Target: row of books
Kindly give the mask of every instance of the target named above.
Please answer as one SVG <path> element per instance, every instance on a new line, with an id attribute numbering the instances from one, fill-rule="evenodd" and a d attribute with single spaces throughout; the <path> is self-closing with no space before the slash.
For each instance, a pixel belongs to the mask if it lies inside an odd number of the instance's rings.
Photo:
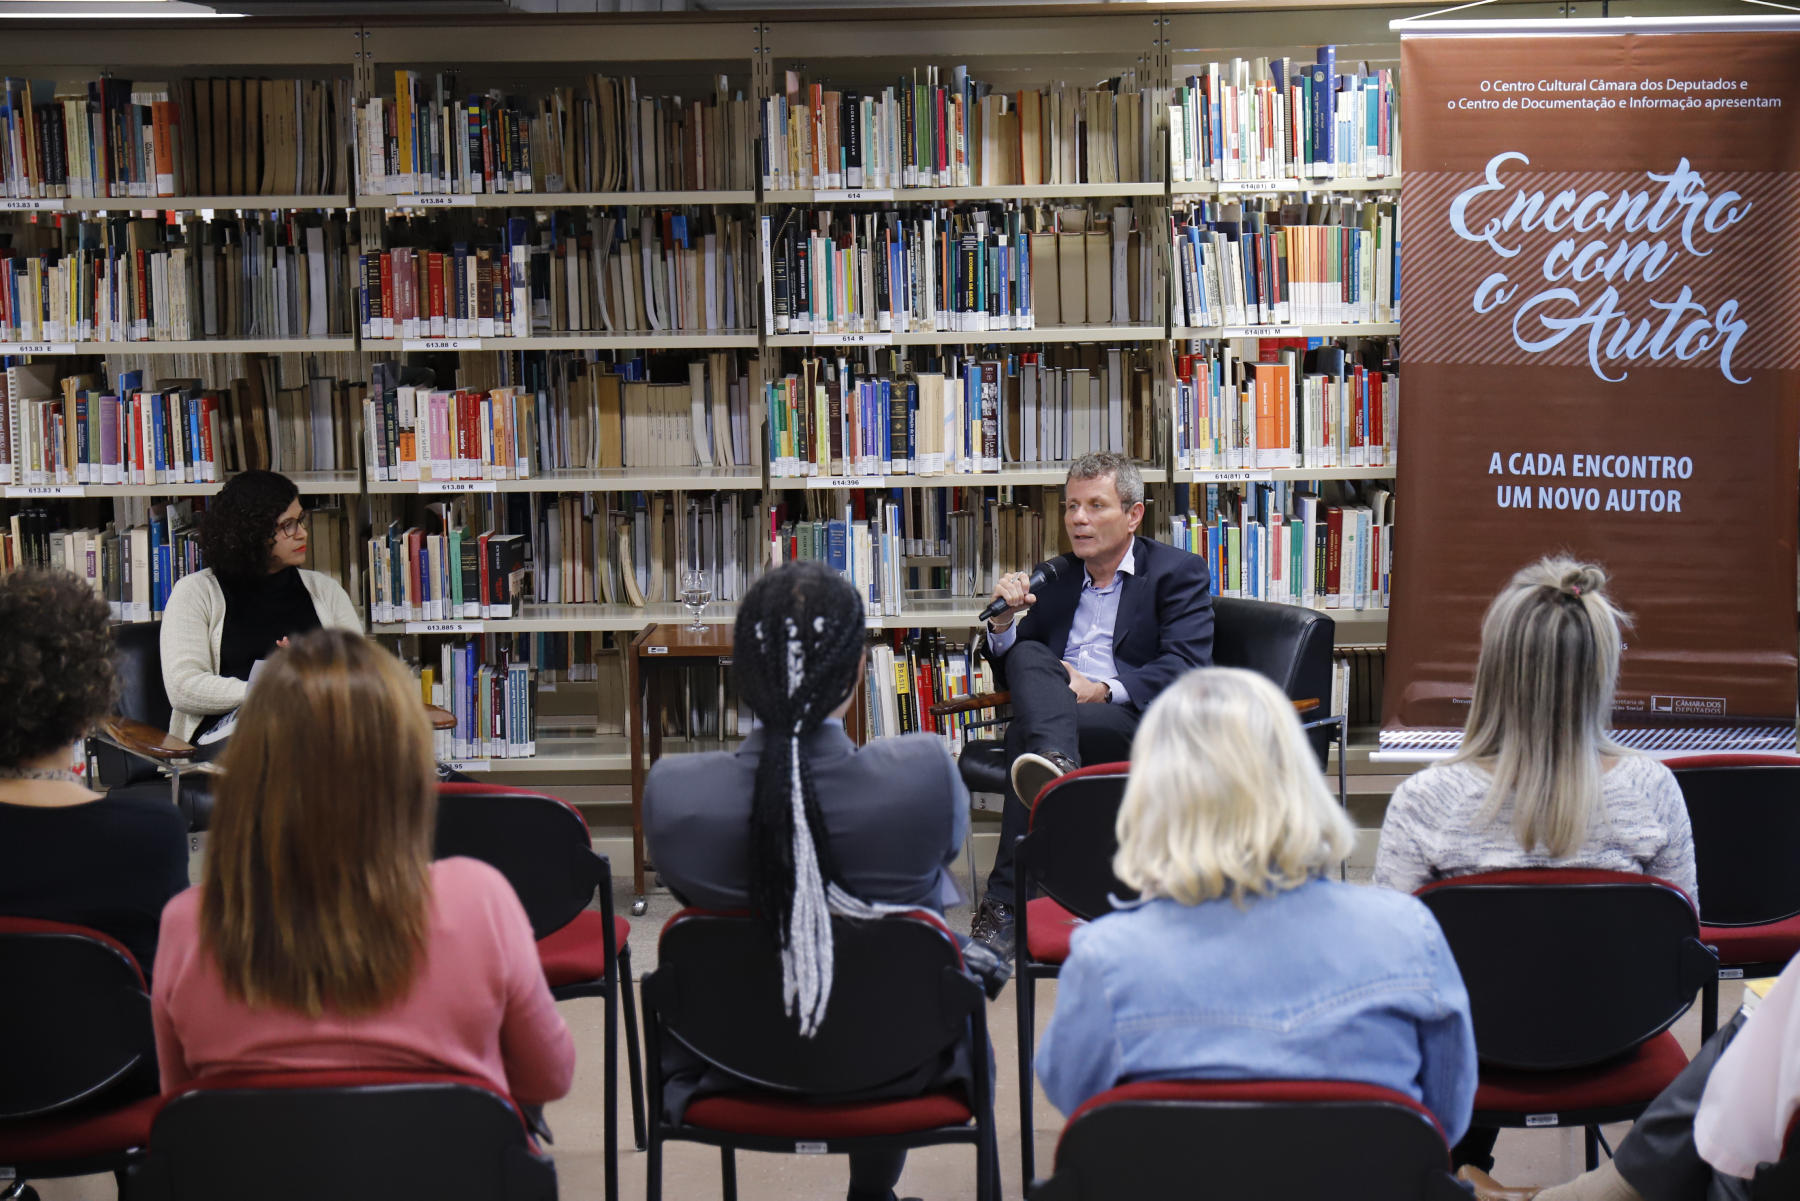
<path id="1" fill-rule="evenodd" d="M 1345 713 L 1353 727 L 1378 725 L 1382 717 L 1382 705 L 1385 682 L 1385 646 L 1340 646 L 1335 649 L 1333 660 L 1333 713 Z"/>
<path id="2" fill-rule="evenodd" d="M 347 231 L 342 220 L 289 212 L 279 220 L 240 216 L 182 225 L 126 218 L 71 223 L 59 236 L 37 226 L 36 247 L 0 246 L 0 341 L 185 341 L 206 338 L 323 338 L 351 333 L 345 286 Z"/>
<path id="3" fill-rule="evenodd" d="M 106 76 L 96 80 L 37 81 L 7 77 L 0 88 L 0 196 L 23 198 L 187 197 L 262 195 L 348 195 L 349 167 L 346 156 L 350 80 L 270 79 L 231 77 L 188 77 L 169 82 L 136 81 Z"/>
<path id="4" fill-rule="evenodd" d="M 1393 495 L 1383 488 L 1369 488 L 1360 496 L 1348 488 L 1333 498 L 1275 483 L 1251 483 L 1238 490 L 1221 485 L 1191 486 L 1186 511 L 1172 515 L 1166 528 L 1169 543 L 1207 558 L 1215 595 L 1251 598 L 1324 609 L 1386 609 L 1391 595 Z"/>
<path id="5" fill-rule="evenodd" d="M 7 368 L 0 390 L 0 481 L 17 485 L 141 485 L 210 483 L 250 466 L 287 472 L 332 471 L 355 463 L 350 385 L 316 375 L 293 387 L 277 387 L 274 364 L 264 359 L 228 389 L 205 388 L 198 380 L 162 377 L 147 388 L 142 368 L 118 371 L 114 388 L 103 387 L 101 374 L 81 372 L 58 378 L 54 360 L 40 360 Z"/>
<path id="6" fill-rule="evenodd" d="M 85 580 L 109 604 L 114 621 L 137 622 L 159 619 L 174 586 L 181 578 L 204 567 L 197 534 L 198 511 L 190 501 L 168 504 L 121 501 L 113 519 L 103 525 L 69 526 L 42 506 L 24 506 L 10 513 L 0 528 L 0 573 L 25 568 L 62 568 Z M 333 576 L 348 589 L 356 585 L 355 564 L 348 551 L 349 518 L 341 508 L 310 508 L 303 515 L 311 569 Z"/>
<path id="7" fill-rule="evenodd" d="M 747 330 L 756 324 L 752 226 L 748 220 L 706 210 L 625 210 L 577 212 L 556 209 L 539 215 L 529 245 L 528 276 L 533 333 L 597 331 L 625 333 L 671 330 Z"/>
<path id="8" fill-rule="evenodd" d="M 1155 313 L 1148 253 L 1128 206 L 1100 214 L 1078 207 L 1049 210 L 1039 206 L 945 206 L 920 204 L 874 213 L 788 208 L 762 219 L 766 333 L 986 332 L 1062 325 L 1148 322 Z"/>
<path id="9" fill-rule="evenodd" d="M 1178 356 L 1172 401 L 1177 466 L 1201 470 L 1378 467 L 1393 464 L 1399 399 L 1399 377 L 1377 348 L 1371 355 L 1376 367 L 1358 361 L 1341 346 L 1326 345 L 1306 350 L 1306 339 L 1260 339 L 1255 361 L 1245 360 L 1232 347 L 1243 340 L 1220 342 L 1208 353 Z"/>
<path id="10" fill-rule="evenodd" d="M 674 366 L 686 376 L 685 382 L 651 382 L 644 357 L 608 364 L 577 358 L 575 369 L 560 356 L 533 372 L 540 384 L 446 389 L 392 382 L 404 375 L 390 364 L 377 365 L 370 394 L 364 401 L 365 460 L 371 482 L 411 482 L 530 479 L 545 471 L 755 465 L 759 459 L 761 417 L 742 363 L 733 352 L 717 351 Z"/>
<path id="11" fill-rule="evenodd" d="M 965 66 L 952 67 L 945 81 L 934 65 L 879 89 L 841 89 L 786 73 L 782 95 L 765 98 L 762 107 L 763 182 L 766 189 L 839 189 L 1111 183 L 1147 180 L 1153 171 L 1154 102 L 1133 71 L 1090 87 L 1062 84 L 1007 93 L 970 77 Z"/>
<path id="12" fill-rule="evenodd" d="M 991 691 L 996 687 L 992 666 L 982 657 L 972 653 L 966 642 L 947 640 L 933 632 L 915 633 L 896 631 L 889 637 L 870 640 L 864 695 L 864 728 L 869 738 L 915 733 L 936 733 L 945 738 L 954 753 L 959 753 L 969 738 L 998 736 L 991 728 L 970 729 L 971 714 L 932 716 L 931 706 L 972 692 Z"/>
<path id="13" fill-rule="evenodd" d="M 896 475 L 930 476 L 995 472 L 1010 464 L 1065 461 L 1088 452 L 1106 450 L 1152 459 L 1152 377 L 1147 365 L 1126 349 L 1086 346 L 1058 356 L 1036 351 L 973 357 L 943 354 L 935 371 L 868 373 L 848 359 L 803 358 L 791 373 L 766 385 L 769 461 L 773 478 Z"/>
<path id="14" fill-rule="evenodd" d="M 1332 324 L 1399 321 L 1400 274 L 1397 208 L 1393 201 L 1346 201 L 1305 203 L 1207 202 L 1174 217 L 1172 246 L 1176 278 L 1174 310 L 1178 325 L 1203 326 L 1284 323 Z"/>
<path id="15" fill-rule="evenodd" d="M 751 146 L 752 102 L 718 76 L 711 96 L 639 95 L 636 78 L 589 75 L 581 85 L 556 87 L 532 101 L 492 89 L 480 94 L 466 94 L 454 69 L 428 77 L 417 71 L 395 70 L 393 95 L 368 100 L 359 116 L 361 188 L 365 194 L 477 194 L 730 189 L 751 190 L 755 186 Z"/>
<path id="16" fill-rule="evenodd" d="M 371 611 L 375 622 L 421 622 L 512 618 L 525 603 L 644 605 L 676 600 L 681 569 L 694 567 L 707 572 L 716 600 L 737 601 L 761 570 L 765 537 L 755 499 L 737 494 L 605 494 L 588 492 L 461 499 L 385 510 L 374 524 L 379 533 L 367 541 Z"/>
<path id="17" fill-rule="evenodd" d="M 746 221 L 699 210 L 625 210 L 589 219 L 553 214 L 536 234 L 528 217 L 511 217 L 500 230 L 476 225 L 468 237 L 436 231 L 414 222 L 401 227 L 397 236 L 441 245 L 398 245 L 359 257 L 358 311 L 364 340 L 528 336 L 534 333 L 706 332 L 748 328 L 753 323 L 749 232 Z"/>
<path id="18" fill-rule="evenodd" d="M 1387 68 L 1371 70 L 1366 62 L 1350 73 L 1338 72 L 1336 46 L 1320 46 L 1312 64 L 1287 58 L 1235 58 L 1226 64 L 1210 63 L 1204 73 L 1187 77 L 1176 89 L 1168 110 L 1173 181 L 1327 181 L 1339 178 L 1375 178 L 1399 173 L 1399 101 L 1395 71 Z"/>
<path id="19" fill-rule="evenodd" d="M 463 642 L 441 642 L 435 663 L 421 670 L 421 687 L 426 698 L 455 715 L 454 727 L 436 732 L 436 753 L 439 760 L 526 758 L 537 755 L 537 693 L 535 672 L 529 656 L 528 639 L 489 635 Z"/>

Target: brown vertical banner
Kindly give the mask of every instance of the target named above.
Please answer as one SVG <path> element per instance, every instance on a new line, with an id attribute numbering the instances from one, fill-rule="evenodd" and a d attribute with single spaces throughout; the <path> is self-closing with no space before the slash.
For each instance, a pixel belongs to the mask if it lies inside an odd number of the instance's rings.
<path id="1" fill-rule="evenodd" d="M 1399 427 L 1395 581 L 1382 747 L 1390 749 L 1453 747 L 1467 712 L 1485 606 L 1515 569 L 1547 553 L 1564 552 L 1605 565 L 1617 600 L 1632 616 L 1614 716 L 1622 741 L 1646 749 L 1793 749 L 1795 743 L 1797 454 L 1800 415 L 1800 28 L 1777 20 L 1751 31 L 1403 36 L 1403 349 L 1407 400 Z"/>

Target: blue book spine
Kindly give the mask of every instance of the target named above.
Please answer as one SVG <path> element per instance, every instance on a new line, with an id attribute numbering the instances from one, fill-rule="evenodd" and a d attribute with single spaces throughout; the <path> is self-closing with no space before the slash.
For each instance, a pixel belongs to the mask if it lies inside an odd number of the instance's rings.
<path id="1" fill-rule="evenodd" d="M 1310 161 L 1315 177 L 1332 162 L 1331 137 L 1334 127 L 1334 116 L 1331 112 L 1333 69 L 1321 61 L 1308 68 L 1308 88 L 1310 147 Z M 1326 52 L 1322 47 L 1319 53 L 1322 61 Z"/>
<path id="2" fill-rule="evenodd" d="M 906 456 L 911 470 L 917 471 L 917 421 L 919 402 L 918 385 L 914 382 L 907 385 L 905 399 L 907 408 L 906 423 Z"/>
<path id="3" fill-rule="evenodd" d="M 879 383 L 879 404 L 880 456 L 888 472 L 893 471 L 892 414 L 893 397 L 891 381 L 883 378 Z"/>
<path id="4" fill-rule="evenodd" d="M 153 398 L 151 407 L 152 429 L 152 450 L 154 457 L 154 466 L 158 474 L 156 482 L 164 482 L 160 473 L 166 469 L 167 457 L 165 452 L 166 438 L 166 426 L 164 406 L 158 398 Z"/>
<path id="5" fill-rule="evenodd" d="M 846 521 L 839 519 L 832 519 L 827 524 L 827 532 L 826 557 L 828 565 L 834 570 L 846 574 L 849 568 L 848 559 L 848 533 Z"/>
<path id="6" fill-rule="evenodd" d="M 193 469 L 203 457 L 203 437 L 200 419 L 200 405 L 198 399 L 184 397 L 179 401 L 185 410 L 188 433 L 187 438 L 188 462 L 182 466 Z"/>

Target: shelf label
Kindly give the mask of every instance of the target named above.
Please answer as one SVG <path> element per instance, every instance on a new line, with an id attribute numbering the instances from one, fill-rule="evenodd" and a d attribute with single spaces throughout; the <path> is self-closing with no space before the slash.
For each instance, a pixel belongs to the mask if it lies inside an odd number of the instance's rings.
<path id="1" fill-rule="evenodd" d="M 483 623 L 479 620 L 438 620 L 434 621 L 406 621 L 405 632 L 409 634 L 478 634 L 483 632 Z"/>
<path id="2" fill-rule="evenodd" d="M 1218 483 L 1261 482 L 1272 481 L 1274 477 L 1271 469 L 1195 469 L 1193 473 L 1193 481 L 1199 483 Z"/>
<path id="3" fill-rule="evenodd" d="M 867 615 L 865 619 L 865 628 L 869 630 L 879 630 L 884 628 L 883 623 L 883 618 L 878 615 Z"/>
<path id="4" fill-rule="evenodd" d="M 816 347 L 825 346 L 891 346 L 893 342 L 893 333 L 888 331 L 845 333 L 822 333 L 812 335 L 811 345 Z"/>
<path id="5" fill-rule="evenodd" d="M 648 655 L 667 655 L 670 648 L 666 645 L 649 645 L 644 648 L 644 653 Z"/>
<path id="6" fill-rule="evenodd" d="M 478 350 L 482 348 L 482 340 L 478 338 L 424 338 L 420 339 L 404 339 L 403 349 L 407 351 L 451 351 Z"/>
<path id="7" fill-rule="evenodd" d="M 86 495 L 85 485 L 71 484 L 7 486 L 4 495 L 9 498 L 61 498 L 82 497 Z"/>
<path id="8" fill-rule="evenodd" d="M 16 343 L 0 343 L 0 354 L 8 354 L 71 355 L 77 353 L 74 344 L 57 342 L 20 342 Z"/>
<path id="9" fill-rule="evenodd" d="M 1301 336 L 1300 327 L 1290 325 L 1267 324 L 1263 325 L 1253 325 L 1223 326 L 1221 336 L 1226 338 L 1253 337 Z"/>
<path id="10" fill-rule="evenodd" d="M 1259 179 L 1228 181 L 1220 181 L 1216 187 L 1220 193 L 1274 192 L 1300 190 L 1313 186 L 1320 186 L 1295 178 L 1264 178 Z"/>
<path id="11" fill-rule="evenodd" d="M 497 480 L 483 480 L 437 481 L 421 481 L 418 485 L 418 492 L 422 494 L 454 494 L 493 493 L 497 491 Z"/>
<path id="12" fill-rule="evenodd" d="M 805 486 L 809 489 L 846 489 L 879 488 L 884 486 L 884 480 L 878 476 L 816 476 L 807 478 Z"/>
<path id="13" fill-rule="evenodd" d="M 444 760 L 444 766 L 453 771 L 465 773 L 486 772 L 491 769 L 491 761 L 486 759 Z"/>
<path id="14" fill-rule="evenodd" d="M 894 189 L 859 188 L 855 189 L 814 191 L 814 202 L 891 201 L 895 199 Z"/>
<path id="15" fill-rule="evenodd" d="M 407 194 L 393 197 L 393 202 L 396 207 L 407 208 L 471 207 L 476 206 L 476 196 L 472 194 Z"/>
<path id="16" fill-rule="evenodd" d="M 0 198 L 0 211 L 62 211 L 65 207 L 65 200 L 58 198 Z"/>

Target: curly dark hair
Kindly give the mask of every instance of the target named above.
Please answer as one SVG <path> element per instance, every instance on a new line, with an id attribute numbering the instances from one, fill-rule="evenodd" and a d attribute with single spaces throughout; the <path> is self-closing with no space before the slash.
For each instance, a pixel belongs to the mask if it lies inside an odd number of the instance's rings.
<path id="1" fill-rule="evenodd" d="M 221 577 L 253 580 L 266 572 L 277 519 L 299 494 L 296 485 L 285 476 L 272 471 L 248 470 L 230 478 L 208 506 L 198 532 L 203 563 Z"/>
<path id="2" fill-rule="evenodd" d="M 0 696 L 7 700 L 0 717 L 0 766 L 12 767 L 48 754 L 81 738 L 112 706 L 117 686 L 108 605 L 83 581 L 63 570 L 27 569 L 0 576 L 0 628 L 8 632 L 0 641 Z"/>

